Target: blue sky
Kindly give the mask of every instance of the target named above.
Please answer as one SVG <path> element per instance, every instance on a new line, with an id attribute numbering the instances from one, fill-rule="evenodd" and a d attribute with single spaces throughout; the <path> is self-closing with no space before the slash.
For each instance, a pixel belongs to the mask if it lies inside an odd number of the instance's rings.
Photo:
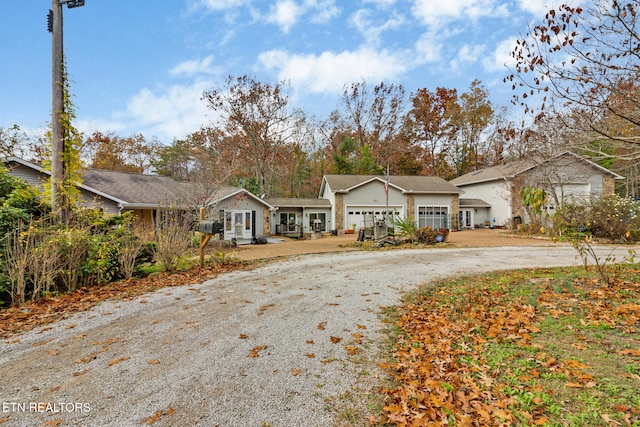
<path id="1" fill-rule="evenodd" d="M 455 88 L 462 94 L 474 79 L 482 80 L 496 106 L 509 106 L 510 86 L 502 83 L 514 39 L 526 33 L 528 23 L 541 21 L 548 6 L 557 6 L 562 1 L 524 0 L 284 0 L 268 1 L 246 0 L 86 0 L 85 7 L 64 10 L 64 44 L 77 114 L 76 127 L 84 132 L 112 132 L 125 137 L 138 132 L 167 144 L 208 124 L 211 114 L 200 99 L 203 91 L 220 86 L 228 75 L 250 75 L 263 82 L 290 81 L 293 105 L 321 119 L 339 106 L 339 97 L 345 84 L 362 81 L 402 84 L 409 94 L 423 87 L 433 91 L 438 87 Z M 51 36 L 46 29 L 46 16 L 51 0 L 10 1 L 0 1 L 0 128 L 16 124 L 28 132 L 43 132 L 50 120 L 51 98 Z"/>

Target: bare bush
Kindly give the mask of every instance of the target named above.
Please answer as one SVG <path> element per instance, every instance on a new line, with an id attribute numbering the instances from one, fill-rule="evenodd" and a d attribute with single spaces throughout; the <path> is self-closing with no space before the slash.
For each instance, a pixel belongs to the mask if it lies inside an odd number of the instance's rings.
<path id="1" fill-rule="evenodd" d="M 26 270 L 32 248 L 33 240 L 28 238 L 28 232 L 23 232 L 20 225 L 11 232 L 6 234 L 6 245 L 4 249 L 5 261 L 6 269 L 10 284 L 10 293 L 13 304 L 21 304 L 25 302 L 27 281 L 26 276 Z"/>
<path id="2" fill-rule="evenodd" d="M 122 273 L 127 280 L 132 277 L 135 271 L 136 262 L 137 258 L 141 251 L 144 244 L 143 240 L 140 236 L 133 234 L 124 235 L 120 240 L 120 250 L 118 254 L 118 260 Z"/>
<path id="3" fill-rule="evenodd" d="M 181 260 L 191 245 L 191 222 L 181 216 L 179 211 L 175 209 L 170 208 L 168 209 L 158 210 L 155 233 L 156 243 L 153 247 L 155 261 L 163 267 L 167 271 L 173 271 L 178 268 Z"/>

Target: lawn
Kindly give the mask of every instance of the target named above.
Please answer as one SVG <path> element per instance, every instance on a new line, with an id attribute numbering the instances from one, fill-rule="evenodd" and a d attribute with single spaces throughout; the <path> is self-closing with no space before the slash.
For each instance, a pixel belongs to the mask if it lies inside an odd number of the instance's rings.
<path id="1" fill-rule="evenodd" d="M 377 425 L 425 426 L 430 425 L 469 426 L 513 425 L 534 426 L 640 426 L 640 271 L 638 265 L 627 265 L 609 271 L 610 283 L 602 285 L 596 273 L 574 268 L 505 272 L 462 278 L 425 286 L 407 297 L 403 306 L 389 319 L 392 344 L 386 362 L 381 365 L 394 380 L 382 390 L 383 409 L 375 421 Z"/>

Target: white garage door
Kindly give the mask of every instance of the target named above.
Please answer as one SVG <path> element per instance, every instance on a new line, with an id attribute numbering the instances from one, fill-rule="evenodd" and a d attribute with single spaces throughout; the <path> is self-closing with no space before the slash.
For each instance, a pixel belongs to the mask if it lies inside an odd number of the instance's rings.
<path id="1" fill-rule="evenodd" d="M 373 227 L 373 224 L 367 224 L 365 221 L 366 218 L 373 218 L 374 222 L 377 219 L 384 219 L 387 208 L 386 206 L 347 206 L 347 228 L 351 229 L 355 223 L 355 229 L 358 230 L 365 227 Z M 402 210 L 401 206 L 389 206 L 388 209 L 390 223 L 393 223 L 393 219 L 400 217 Z M 368 217 L 367 214 L 371 214 Z"/>

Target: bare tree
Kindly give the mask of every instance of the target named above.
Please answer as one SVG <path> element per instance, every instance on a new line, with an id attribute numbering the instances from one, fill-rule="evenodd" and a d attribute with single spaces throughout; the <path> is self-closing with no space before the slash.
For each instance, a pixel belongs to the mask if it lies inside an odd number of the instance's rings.
<path id="1" fill-rule="evenodd" d="M 568 119 L 562 125 L 584 132 L 584 136 L 574 143 L 574 147 L 588 153 L 596 159 L 613 159 L 620 162 L 617 166 L 634 165 L 640 157 L 640 92 L 638 88 L 638 68 L 640 64 L 640 35 L 638 31 L 638 11 L 640 4 L 637 0 L 622 2 L 615 0 L 595 0 L 584 8 L 565 5 L 549 10 L 541 23 L 531 28 L 525 36 L 518 41 L 512 55 L 516 62 L 513 72 L 504 79 L 510 82 L 514 91 L 513 103 L 522 106 L 525 112 L 538 120 L 549 114 Z"/>
<path id="2" fill-rule="evenodd" d="M 330 120 L 332 124 L 331 140 L 332 148 L 334 153 L 339 149 L 345 138 L 351 138 L 356 144 L 355 150 L 357 159 L 370 154 L 374 163 L 383 166 L 389 165 L 393 167 L 397 162 L 398 157 L 407 150 L 402 138 L 405 102 L 405 92 L 404 87 L 400 85 L 381 83 L 372 87 L 366 80 L 344 86 L 341 101 L 341 109 L 332 113 Z"/>
<path id="3" fill-rule="evenodd" d="M 204 93 L 203 98 L 208 102 L 208 106 L 218 114 L 221 128 L 227 137 L 220 140 L 219 149 L 226 154 L 240 153 L 248 161 L 248 165 L 258 185 L 258 192 L 271 197 L 274 186 L 274 181 L 278 178 L 277 167 L 282 148 L 296 140 L 296 131 L 305 120 L 302 112 L 291 108 L 289 98 L 286 92 L 288 84 L 284 82 L 273 84 L 261 83 L 245 75 L 238 77 L 229 76 L 224 87 L 213 89 Z"/>

